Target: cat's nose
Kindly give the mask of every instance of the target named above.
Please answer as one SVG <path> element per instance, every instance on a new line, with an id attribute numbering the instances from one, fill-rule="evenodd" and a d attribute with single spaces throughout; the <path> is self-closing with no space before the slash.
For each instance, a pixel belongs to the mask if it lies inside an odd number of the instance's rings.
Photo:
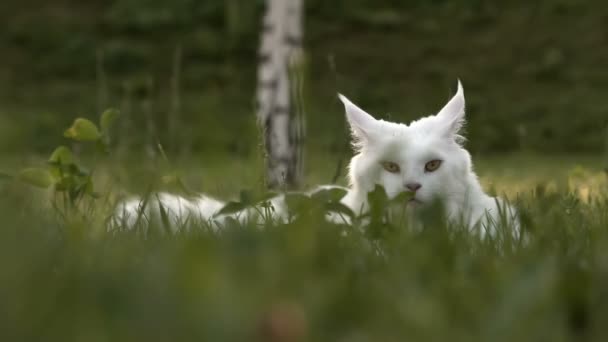
<path id="1" fill-rule="evenodd" d="M 415 192 L 422 187 L 420 183 L 408 183 L 404 186 L 406 186 L 406 188 L 413 192 Z"/>

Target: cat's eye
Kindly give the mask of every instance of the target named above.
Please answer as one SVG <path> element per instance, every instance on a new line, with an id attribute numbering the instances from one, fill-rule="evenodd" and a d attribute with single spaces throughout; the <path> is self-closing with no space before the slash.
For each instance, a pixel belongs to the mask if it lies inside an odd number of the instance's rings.
<path id="1" fill-rule="evenodd" d="M 400 172 L 400 168 L 399 165 L 393 162 L 383 162 L 382 165 L 385 170 L 391 173 L 396 173 Z"/>
<path id="2" fill-rule="evenodd" d="M 428 162 L 427 162 L 425 166 L 425 172 L 433 172 L 435 171 L 441 166 L 442 162 L 441 160 L 432 160 Z"/>

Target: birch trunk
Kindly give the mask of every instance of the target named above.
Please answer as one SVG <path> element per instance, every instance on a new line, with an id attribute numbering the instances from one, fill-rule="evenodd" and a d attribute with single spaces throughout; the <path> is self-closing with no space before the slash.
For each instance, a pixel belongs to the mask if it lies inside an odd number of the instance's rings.
<path id="1" fill-rule="evenodd" d="M 292 96 L 298 92 L 292 86 L 301 80 L 293 79 L 300 76 L 297 71 L 302 61 L 302 39 L 303 33 L 302 22 L 303 0 L 267 0 L 266 12 L 263 21 L 261 43 L 259 53 L 259 60 L 257 94 L 257 118 L 264 132 L 263 136 L 266 155 L 266 172 L 267 186 L 271 188 L 296 188 L 300 182 L 302 171 L 302 148 L 301 143 L 303 132 L 303 118 L 296 101 L 300 100 L 298 96 Z M 289 70 L 296 70 L 295 74 Z"/>

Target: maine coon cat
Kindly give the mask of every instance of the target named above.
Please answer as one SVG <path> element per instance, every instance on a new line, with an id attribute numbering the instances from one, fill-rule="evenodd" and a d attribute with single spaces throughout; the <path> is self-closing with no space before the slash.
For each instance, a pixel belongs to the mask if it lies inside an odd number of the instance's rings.
<path id="1" fill-rule="evenodd" d="M 438 199 L 442 203 L 448 220 L 456 224 L 461 224 L 471 229 L 476 228 L 480 234 L 491 233 L 504 221 L 518 235 L 519 223 L 516 210 L 501 199 L 488 196 L 483 190 L 473 169 L 470 154 L 463 148 L 464 137 L 460 134 L 465 122 L 465 100 L 462 85 L 458 80 L 457 92 L 437 114 L 428 116 L 412 122 L 409 125 L 377 120 L 343 96 L 338 95 L 345 106 L 347 118 L 351 128 L 354 148 L 357 153 L 350 162 L 349 171 L 350 188 L 342 203 L 350 207 L 367 211 L 366 194 L 378 184 L 383 186 L 390 199 L 405 191 L 414 193 L 408 204 L 412 212 Z"/>
<path id="2" fill-rule="evenodd" d="M 456 95 L 437 113 L 406 124 L 377 120 L 340 94 L 339 98 L 345 106 L 346 116 L 351 129 L 355 154 L 349 165 L 349 187 L 341 202 L 356 213 L 364 213 L 368 211 L 367 195 L 378 185 L 383 186 L 389 198 L 394 198 L 402 192 L 411 192 L 410 199 L 402 205 L 413 213 L 435 201 L 440 201 L 445 209 L 445 217 L 452 223 L 462 225 L 481 234 L 493 233 L 499 222 L 507 222 L 517 236 L 519 225 L 516 210 L 501 199 L 490 197 L 483 190 L 473 169 L 470 155 L 462 145 L 464 139 L 460 134 L 465 122 L 465 100 L 462 86 L 459 80 Z M 162 192 L 150 200 L 145 212 L 149 216 L 158 215 L 160 204 L 174 223 L 187 217 L 204 220 L 213 220 L 220 225 L 227 216 L 215 216 L 225 203 L 205 195 L 191 200 Z M 119 204 L 117 217 L 131 226 L 141 210 L 142 199 L 133 199 Z M 280 195 L 270 200 L 275 210 L 275 218 L 282 220 L 288 217 L 284 197 Z M 228 216 L 242 221 L 250 218 L 256 214 L 251 208 Z M 337 215 L 329 215 L 328 219 L 334 221 L 344 221 Z"/>

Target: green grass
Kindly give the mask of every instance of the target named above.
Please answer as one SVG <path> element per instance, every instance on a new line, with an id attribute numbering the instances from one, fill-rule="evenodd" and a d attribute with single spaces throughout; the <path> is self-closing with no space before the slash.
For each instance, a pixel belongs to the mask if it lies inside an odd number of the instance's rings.
<path id="1" fill-rule="evenodd" d="M 486 190 L 511 196 L 532 191 L 538 184 L 565 191 L 575 191 L 578 178 L 600 184 L 603 176 L 604 160 L 601 155 L 588 154 L 570 155 L 519 154 L 478 155 L 473 157 L 474 170 L 480 178 Z M 120 162 L 126 163 L 127 167 L 104 166 L 104 170 L 115 174 L 122 188 L 135 192 L 142 192 L 149 188 L 152 183 L 150 177 L 159 177 L 176 169 L 193 191 L 204 191 L 225 198 L 236 195 L 243 188 L 258 190 L 262 184 L 263 174 L 263 161 L 259 158 L 236 158 L 228 156 L 220 157 L 213 155 L 199 155 L 173 160 L 169 163 L 146 159 L 125 159 Z M 352 154 L 348 152 L 339 155 L 307 150 L 304 164 L 305 174 L 302 188 L 309 188 L 319 184 L 330 184 L 337 174 L 336 184 L 347 185 L 347 167 Z"/>
<path id="2" fill-rule="evenodd" d="M 518 197 L 528 243 L 506 240 L 482 240 L 433 220 L 423 232 L 411 231 L 404 225 L 374 225 L 361 231 L 325 223 L 313 215 L 286 225 L 229 226 L 220 234 L 208 233 L 203 227 L 171 236 L 153 235 L 145 239 L 132 232 L 104 234 L 104 201 L 95 201 L 93 215 L 72 215 L 64 220 L 40 205 L 48 202 L 48 192 L 32 191 L 17 183 L 3 183 L 0 210 L 4 218 L 0 235 L 0 338 L 5 341 L 32 340 L 59 341 L 257 341 L 556 341 L 605 340 L 608 336 L 605 321 L 608 305 L 608 204 L 605 174 L 596 197 L 585 201 L 561 188 L 553 190 L 535 186 Z M 574 179 L 596 174 L 594 158 L 514 156 L 478 161 L 478 173 L 496 185 L 509 177 L 508 169 L 524 171 L 524 176 L 512 176 L 510 184 L 500 183 L 503 188 L 563 177 Z M 187 180 L 201 180 L 199 191 L 214 183 L 218 194 L 228 195 L 232 188 L 255 186 L 258 175 L 245 173 L 242 168 L 257 164 L 249 161 L 216 162 L 177 165 Z M 323 181 L 334 171 L 324 163 L 311 162 L 311 177 Z M 134 168 L 108 164 L 128 180 Z M 153 184 L 154 172 L 137 176 Z"/>

